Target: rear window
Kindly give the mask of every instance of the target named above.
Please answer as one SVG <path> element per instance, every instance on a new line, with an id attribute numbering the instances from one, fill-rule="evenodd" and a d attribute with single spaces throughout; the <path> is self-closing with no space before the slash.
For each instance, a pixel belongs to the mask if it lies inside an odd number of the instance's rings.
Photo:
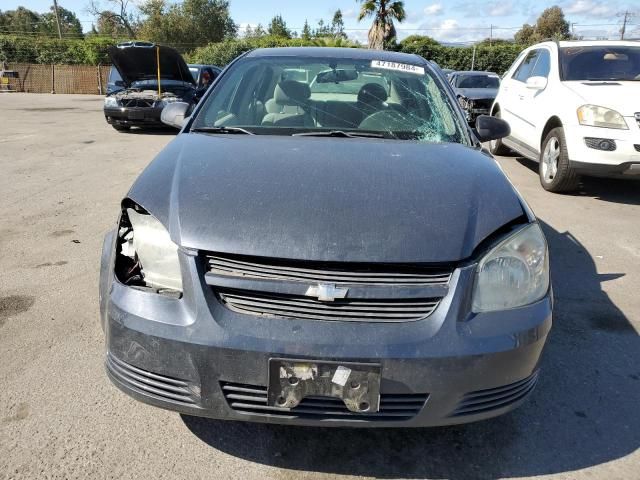
<path id="1" fill-rule="evenodd" d="M 489 75 L 459 75 L 456 80 L 456 86 L 459 88 L 486 88 L 495 89 L 499 88 L 499 79 L 497 76 Z"/>

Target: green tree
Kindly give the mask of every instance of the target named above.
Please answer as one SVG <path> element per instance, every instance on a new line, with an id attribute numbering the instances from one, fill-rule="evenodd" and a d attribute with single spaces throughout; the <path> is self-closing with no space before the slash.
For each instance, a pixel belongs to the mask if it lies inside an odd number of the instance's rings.
<path id="1" fill-rule="evenodd" d="M 257 38 L 263 37 L 267 35 L 267 33 L 261 23 L 257 23 L 259 24 L 254 28 L 254 36 Z"/>
<path id="2" fill-rule="evenodd" d="M 553 6 L 544 10 L 534 26 L 525 23 L 520 30 L 514 35 L 515 43 L 523 45 L 530 45 L 547 39 L 562 40 L 571 39 L 570 26 L 566 20 L 563 12 L 561 8 L 557 6 Z"/>
<path id="3" fill-rule="evenodd" d="M 334 14 L 331 25 L 331 31 L 332 35 L 336 38 L 342 38 L 346 39 L 347 37 L 344 31 L 344 26 L 343 15 L 340 9 L 337 9 Z"/>
<path id="4" fill-rule="evenodd" d="M 8 34 L 21 34 L 38 33 L 41 31 L 42 23 L 41 15 L 24 7 L 18 7 L 16 10 L 0 11 L 0 32 Z"/>
<path id="5" fill-rule="evenodd" d="M 323 19 L 318 20 L 318 25 L 316 30 L 314 30 L 313 35 L 314 38 L 330 37 L 332 34 L 330 26 L 325 24 Z"/>
<path id="6" fill-rule="evenodd" d="M 292 37 L 290 30 L 287 27 L 286 23 L 281 15 L 275 15 L 271 20 L 267 29 L 268 34 L 275 37 L 290 38 Z"/>
<path id="7" fill-rule="evenodd" d="M 86 10 L 97 19 L 107 12 L 111 19 L 124 29 L 129 37 L 135 39 L 137 35 L 138 26 L 138 20 L 134 12 L 134 7 L 130 4 L 131 0 L 104 0 L 109 7 L 104 9 L 99 0 L 91 0 Z"/>
<path id="8" fill-rule="evenodd" d="M 312 37 L 310 28 L 307 20 L 305 18 L 305 21 L 302 32 L 301 38 L 305 40 L 311 40 Z"/>
<path id="9" fill-rule="evenodd" d="M 60 29 L 63 36 L 68 37 L 83 37 L 83 33 L 81 24 L 75 13 L 58 5 L 58 14 L 60 21 Z M 57 21 L 54 8 L 52 5 L 50 12 L 46 13 L 41 16 L 41 31 L 49 35 L 57 35 Z"/>
<path id="10" fill-rule="evenodd" d="M 396 31 L 394 21 L 402 22 L 406 17 L 404 6 L 404 2 L 400 0 L 360 0 L 362 4 L 358 17 L 358 22 L 366 18 L 373 17 L 373 22 L 368 34 L 368 46 L 372 49 L 384 49 L 389 47 L 395 43 Z"/>
<path id="11" fill-rule="evenodd" d="M 141 24 L 139 33 L 140 37 L 154 42 L 170 44 L 182 49 L 235 38 L 237 29 L 228 12 L 228 2 L 221 0 L 184 0 L 181 4 L 169 3 L 165 0 L 149 0 L 140 6 L 144 19 Z"/>
<path id="12" fill-rule="evenodd" d="M 540 17 L 538 19 L 536 25 L 536 34 L 543 39 L 548 38 L 553 38 L 557 40 L 562 40 L 571 38 L 569 22 L 566 21 L 564 14 L 561 8 L 557 6 L 553 6 L 544 10 Z"/>
<path id="13" fill-rule="evenodd" d="M 125 27 L 113 15 L 111 11 L 106 10 L 97 15 L 96 22 L 92 29 L 92 34 L 101 36 L 107 36 L 115 38 L 121 38 L 126 37 L 128 33 Z M 95 34 L 93 32 L 95 29 Z"/>
<path id="14" fill-rule="evenodd" d="M 434 39 L 428 36 L 414 34 L 406 37 L 400 42 L 400 46 L 403 47 L 410 45 L 440 45 L 440 43 Z"/>
<path id="15" fill-rule="evenodd" d="M 477 46 L 489 46 L 506 45 L 510 45 L 514 43 L 514 41 L 513 40 L 498 38 L 485 38 L 485 39 L 477 43 Z"/>

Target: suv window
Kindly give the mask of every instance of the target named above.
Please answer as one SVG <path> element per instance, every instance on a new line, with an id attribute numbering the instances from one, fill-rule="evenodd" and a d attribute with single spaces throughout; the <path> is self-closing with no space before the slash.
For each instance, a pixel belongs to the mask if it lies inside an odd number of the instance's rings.
<path id="1" fill-rule="evenodd" d="M 533 50 L 529 52 L 524 60 L 516 70 L 512 78 L 519 81 L 526 82 L 529 77 L 534 66 L 541 52 L 540 50 Z"/>
<path id="2" fill-rule="evenodd" d="M 529 76 L 539 76 L 547 78 L 549 74 L 550 70 L 550 54 L 548 50 L 542 48 L 539 55 L 536 63 L 531 72 Z"/>

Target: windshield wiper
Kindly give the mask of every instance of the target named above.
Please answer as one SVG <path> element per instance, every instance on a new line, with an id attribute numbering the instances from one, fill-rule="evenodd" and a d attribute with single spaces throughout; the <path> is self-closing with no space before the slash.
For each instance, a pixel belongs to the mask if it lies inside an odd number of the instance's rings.
<path id="1" fill-rule="evenodd" d="M 252 132 L 240 127 L 222 126 L 212 126 L 210 127 L 197 127 L 190 130 L 192 132 L 202 133 L 221 134 L 239 134 L 256 135 Z"/>
<path id="2" fill-rule="evenodd" d="M 332 130 L 330 131 L 312 131 L 308 132 L 296 133 L 292 134 L 292 136 L 316 136 L 320 137 L 325 136 L 331 137 L 354 138 L 364 137 L 365 138 L 384 138 L 384 135 L 379 133 L 363 132 L 347 132 L 340 130 Z"/>

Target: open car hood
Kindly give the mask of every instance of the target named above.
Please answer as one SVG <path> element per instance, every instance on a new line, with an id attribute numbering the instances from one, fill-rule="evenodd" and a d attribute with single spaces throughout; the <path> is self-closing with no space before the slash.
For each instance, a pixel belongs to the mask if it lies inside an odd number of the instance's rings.
<path id="1" fill-rule="evenodd" d="M 161 80 L 176 80 L 196 85 L 185 61 L 177 51 L 169 47 L 143 42 L 128 42 L 120 45 L 110 47 L 108 51 L 111 61 L 120 74 L 127 87 L 137 81 L 157 79 L 158 72 L 157 59 L 157 48 L 159 51 Z"/>
<path id="2" fill-rule="evenodd" d="M 456 93 L 464 96 L 470 99 L 494 99 L 497 95 L 498 90 L 490 88 L 456 88 Z"/>

